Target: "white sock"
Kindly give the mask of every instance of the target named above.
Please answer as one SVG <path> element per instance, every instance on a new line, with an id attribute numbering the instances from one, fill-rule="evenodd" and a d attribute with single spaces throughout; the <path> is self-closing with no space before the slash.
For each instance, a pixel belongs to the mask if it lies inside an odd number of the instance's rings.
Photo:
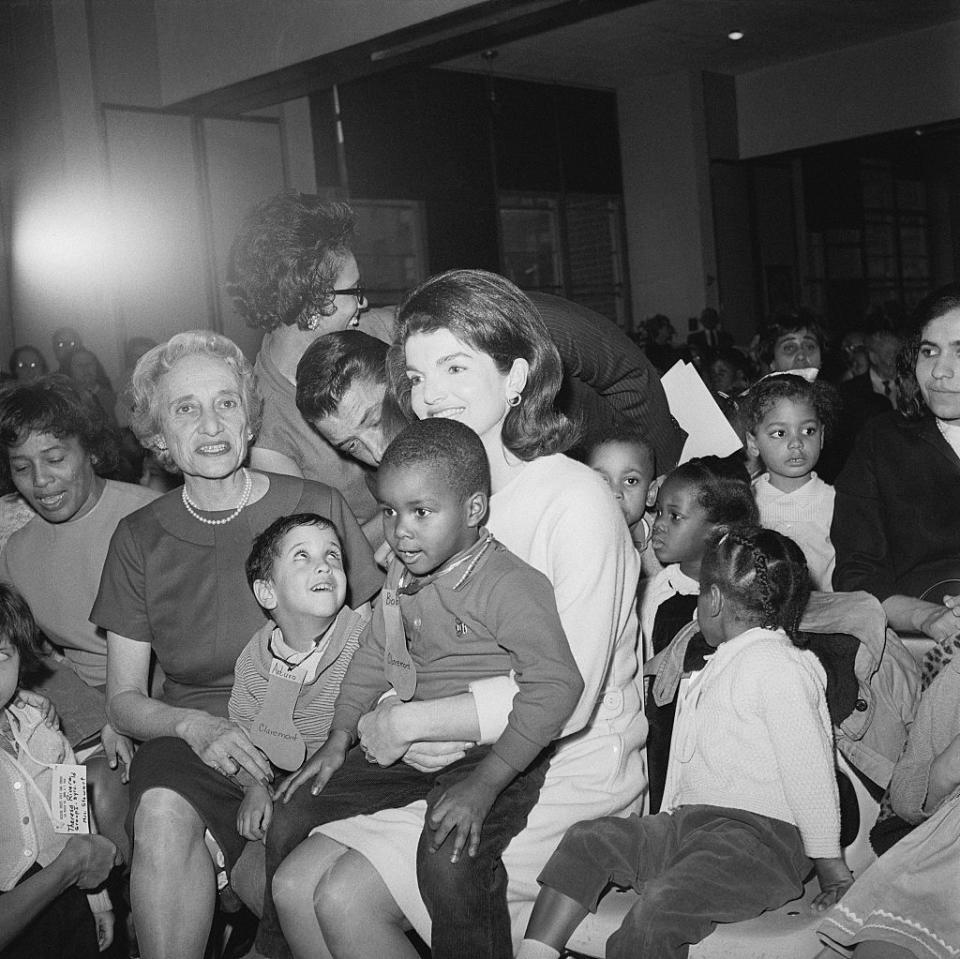
<path id="1" fill-rule="evenodd" d="M 523 939 L 519 947 L 515 959 L 559 959 L 561 951 L 539 941 L 530 939 Z"/>

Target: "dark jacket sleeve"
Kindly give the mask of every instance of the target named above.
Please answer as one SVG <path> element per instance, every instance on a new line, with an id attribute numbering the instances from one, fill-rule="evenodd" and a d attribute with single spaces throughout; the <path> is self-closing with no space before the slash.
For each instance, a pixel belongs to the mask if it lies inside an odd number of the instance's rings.
<path id="1" fill-rule="evenodd" d="M 861 434 L 835 485 L 836 494 L 831 534 L 836 553 L 836 564 L 833 576 L 833 586 L 836 591 L 850 591 L 863 590 L 877 597 L 881 602 L 895 593 L 894 575 L 884 516 L 887 505 L 883 500 L 876 470 L 891 468 L 890 450 L 886 450 L 886 458 L 878 459 L 874 438 L 877 432 L 868 426 Z"/>

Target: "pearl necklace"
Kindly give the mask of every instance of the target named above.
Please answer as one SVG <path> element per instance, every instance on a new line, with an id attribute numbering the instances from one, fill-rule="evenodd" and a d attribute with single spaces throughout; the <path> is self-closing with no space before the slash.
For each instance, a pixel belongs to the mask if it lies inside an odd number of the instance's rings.
<path id="1" fill-rule="evenodd" d="M 244 467 L 243 472 L 245 477 L 243 490 L 240 501 L 234 510 L 229 516 L 219 519 L 210 519 L 200 515 L 197 511 L 200 507 L 191 501 L 186 490 L 186 486 L 182 487 L 181 496 L 183 504 L 189 514 L 198 521 L 206 525 L 215 526 L 221 526 L 229 523 L 241 513 L 247 504 L 252 491 L 252 479 L 248 471 Z"/>

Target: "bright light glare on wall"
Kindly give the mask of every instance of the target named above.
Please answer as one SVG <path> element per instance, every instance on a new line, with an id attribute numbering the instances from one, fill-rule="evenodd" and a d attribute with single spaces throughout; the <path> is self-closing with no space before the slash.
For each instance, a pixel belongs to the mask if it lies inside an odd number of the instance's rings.
<path id="1" fill-rule="evenodd" d="M 97 284 L 104 265 L 108 261 L 111 244 L 108 220 L 102 211 L 80 199 L 47 198 L 19 211 L 16 220 L 13 247 L 19 270 L 37 282 L 61 285 L 82 292 Z"/>
<path id="2" fill-rule="evenodd" d="M 728 38 L 732 41 L 738 41 L 744 38 L 744 33 L 741 31 L 732 31 L 728 33 Z"/>

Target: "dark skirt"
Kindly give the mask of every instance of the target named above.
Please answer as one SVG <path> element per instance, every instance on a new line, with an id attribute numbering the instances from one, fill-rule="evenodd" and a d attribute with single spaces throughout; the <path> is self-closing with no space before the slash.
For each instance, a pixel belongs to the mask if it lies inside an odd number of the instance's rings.
<path id="1" fill-rule="evenodd" d="M 246 841 L 237 831 L 237 813 L 244 794 L 243 790 L 234 780 L 219 773 L 204 763 L 184 740 L 174 737 L 161 737 L 144 743 L 135 754 L 131 768 L 130 781 L 130 804 L 126 824 L 127 833 L 133 841 L 135 814 L 143 793 L 152 788 L 164 788 L 179 794 L 191 804 L 218 844 L 224 856 L 228 875 L 242 852 Z"/>

